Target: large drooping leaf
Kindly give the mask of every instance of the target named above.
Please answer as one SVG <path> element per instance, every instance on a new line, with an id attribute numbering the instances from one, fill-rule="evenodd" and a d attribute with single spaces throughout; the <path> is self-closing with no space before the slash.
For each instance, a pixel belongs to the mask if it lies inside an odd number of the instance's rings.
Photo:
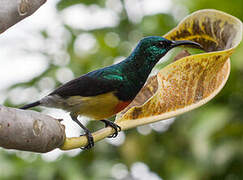
<path id="1" fill-rule="evenodd" d="M 229 58 L 242 39 L 242 25 L 241 21 L 234 17 L 219 11 L 213 10 L 200 10 L 188 16 L 174 29 L 163 36 L 172 40 L 191 40 L 201 44 L 207 52 L 200 54 L 188 56 L 182 58 L 161 69 L 157 75 L 149 79 L 145 86 L 130 105 L 118 115 L 115 122 L 121 126 L 123 130 L 176 116 L 196 108 L 206 103 L 218 94 L 225 84 L 228 78 L 230 71 L 230 62 Z M 70 149 L 83 146 L 87 143 L 87 139 L 83 136 L 78 138 L 67 138 L 62 149 Z M 105 128 L 94 133 L 94 140 L 97 141 L 102 139 L 113 133 L 112 128 Z"/>

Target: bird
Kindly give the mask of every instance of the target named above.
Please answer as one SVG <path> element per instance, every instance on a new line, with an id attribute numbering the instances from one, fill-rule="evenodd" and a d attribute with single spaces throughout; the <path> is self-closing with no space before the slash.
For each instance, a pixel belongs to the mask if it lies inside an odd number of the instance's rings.
<path id="1" fill-rule="evenodd" d="M 88 141 L 87 145 L 80 149 L 91 149 L 94 145 L 94 141 L 90 130 L 81 123 L 78 119 L 79 115 L 88 117 L 93 120 L 99 120 L 104 123 L 106 127 L 109 126 L 113 128 L 115 132 L 110 137 L 116 137 L 121 129 L 121 127 L 111 121 L 106 119 L 113 116 L 121 111 L 130 104 L 142 88 L 153 68 L 156 64 L 168 51 L 177 46 L 186 45 L 197 48 L 202 49 L 202 47 L 199 43 L 187 40 L 183 40 L 177 41 L 169 40 L 161 36 L 148 36 L 140 40 L 129 56 L 119 63 L 99 69 L 90 72 L 68 82 L 62 85 L 46 96 L 39 100 L 30 104 L 27 104 L 19 109 L 28 109 L 37 106 L 41 106 L 59 108 L 69 112 L 72 119 L 75 122 L 84 130 L 84 134 L 81 136 L 86 136 Z"/>

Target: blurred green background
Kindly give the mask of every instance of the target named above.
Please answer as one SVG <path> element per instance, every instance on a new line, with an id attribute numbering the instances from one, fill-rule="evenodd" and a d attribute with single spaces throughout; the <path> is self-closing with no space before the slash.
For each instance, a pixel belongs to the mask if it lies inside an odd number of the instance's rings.
<path id="1" fill-rule="evenodd" d="M 141 127 L 127 131 L 121 134 L 116 141 L 104 140 L 97 143 L 93 149 L 83 152 L 78 150 L 72 153 L 64 153 L 57 151 L 45 155 L 0 149 L 0 180 L 10 179 L 39 180 L 110 180 L 114 179 L 123 180 L 158 180 L 163 179 L 182 180 L 213 179 L 238 180 L 243 179 L 243 65 L 243 45 L 241 44 L 232 56 L 232 69 L 228 82 L 222 91 L 209 103 L 193 111 L 167 121 Z M 27 78 L 7 85 L 0 92 L 0 97 L 5 105 L 15 107 L 35 100 L 51 91 L 55 87 L 75 77 L 95 69 L 109 65 L 126 57 L 141 37 L 152 35 L 163 35 L 178 24 L 181 19 L 192 12 L 200 9 L 209 8 L 217 9 L 226 12 L 243 20 L 243 0 L 237 0 L 113 0 L 62 0 L 52 2 L 48 1 L 36 14 L 45 13 L 48 3 L 52 4 L 52 11 L 57 20 L 41 28 L 34 36 L 40 38 L 41 42 L 31 37 L 27 40 L 30 46 L 21 46 L 20 51 L 26 54 L 37 54 L 44 58 L 46 63 L 42 71 Z M 93 130 L 101 127 L 100 123 L 91 122 L 87 126 Z M 30 17 L 22 22 L 32 21 Z M 15 41 L 9 41 L 11 47 Z M 6 58 L 0 61 L 12 61 Z M 18 29 L 18 24 L 11 29 Z M 13 73 L 9 68 L 9 74 Z M 46 109 L 35 109 L 47 111 Z M 26 64 L 23 60 L 21 64 Z"/>

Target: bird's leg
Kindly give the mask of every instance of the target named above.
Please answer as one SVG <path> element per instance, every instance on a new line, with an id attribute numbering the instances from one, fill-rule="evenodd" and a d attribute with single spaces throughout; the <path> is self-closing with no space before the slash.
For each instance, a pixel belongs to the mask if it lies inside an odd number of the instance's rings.
<path id="1" fill-rule="evenodd" d="M 105 127 L 109 127 L 108 126 L 112 127 L 115 131 L 115 133 L 107 137 L 110 138 L 115 138 L 118 134 L 119 131 L 121 131 L 121 127 L 118 125 L 108 120 L 101 120 L 104 124 L 105 122 Z"/>
<path id="2" fill-rule="evenodd" d="M 86 136 L 88 141 L 88 142 L 87 146 L 84 147 L 80 149 L 85 150 L 92 148 L 94 146 L 94 142 L 93 137 L 91 133 L 88 128 L 87 128 L 77 119 L 77 115 L 75 114 L 70 113 L 70 115 L 73 121 L 75 122 L 84 130 L 85 134 L 80 136 Z"/>

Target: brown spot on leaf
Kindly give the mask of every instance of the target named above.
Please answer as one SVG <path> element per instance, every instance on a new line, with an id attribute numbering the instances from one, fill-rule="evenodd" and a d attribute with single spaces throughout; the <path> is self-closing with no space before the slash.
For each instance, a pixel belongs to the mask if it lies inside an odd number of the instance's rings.
<path id="1" fill-rule="evenodd" d="M 216 60 L 220 59 L 221 56 L 220 55 L 216 55 L 215 57 L 215 61 Z"/>
<path id="2" fill-rule="evenodd" d="M 186 70 L 190 69 L 191 65 L 189 64 L 188 63 L 185 67 Z"/>
<path id="3" fill-rule="evenodd" d="M 141 111 L 142 113 L 141 108 L 135 108 L 132 114 L 132 118 L 134 119 L 138 118 L 138 117 L 141 113 Z"/>

